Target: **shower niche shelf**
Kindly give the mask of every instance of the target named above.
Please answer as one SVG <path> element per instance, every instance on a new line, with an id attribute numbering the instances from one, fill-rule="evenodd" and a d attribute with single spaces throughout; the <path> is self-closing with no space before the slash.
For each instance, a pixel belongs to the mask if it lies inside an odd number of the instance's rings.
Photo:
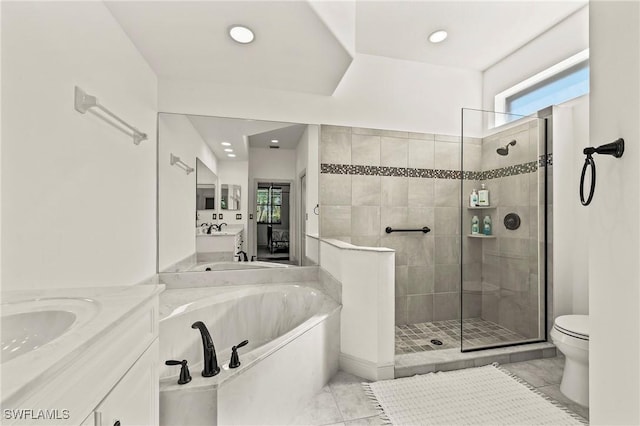
<path id="1" fill-rule="evenodd" d="M 498 207 L 494 206 L 479 206 L 477 207 L 467 207 L 467 210 L 486 210 L 495 209 Z"/>
<path id="2" fill-rule="evenodd" d="M 468 234 L 467 237 L 471 238 L 490 239 L 495 239 L 496 237 L 495 235 L 491 235 L 473 234 Z"/>

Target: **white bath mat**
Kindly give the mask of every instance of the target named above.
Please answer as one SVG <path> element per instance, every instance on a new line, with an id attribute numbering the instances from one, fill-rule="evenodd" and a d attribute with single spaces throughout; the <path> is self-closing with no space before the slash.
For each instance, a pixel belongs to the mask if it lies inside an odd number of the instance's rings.
<path id="1" fill-rule="evenodd" d="M 368 383 L 364 383 L 365 391 L 377 404 L 383 419 L 394 425 L 586 425 L 586 421 L 548 398 L 518 378 L 494 364 L 482 367 L 454 371 L 433 373 L 406 378 Z"/>

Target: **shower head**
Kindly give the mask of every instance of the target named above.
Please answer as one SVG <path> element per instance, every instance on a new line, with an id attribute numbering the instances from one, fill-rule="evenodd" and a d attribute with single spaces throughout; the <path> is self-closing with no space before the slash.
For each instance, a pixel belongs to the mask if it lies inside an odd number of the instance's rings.
<path id="1" fill-rule="evenodd" d="M 516 144 L 516 140 L 511 140 L 505 147 L 501 147 L 496 150 L 496 151 L 499 155 L 504 156 L 508 155 L 509 151 L 509 146 L 515 146 Z"/>

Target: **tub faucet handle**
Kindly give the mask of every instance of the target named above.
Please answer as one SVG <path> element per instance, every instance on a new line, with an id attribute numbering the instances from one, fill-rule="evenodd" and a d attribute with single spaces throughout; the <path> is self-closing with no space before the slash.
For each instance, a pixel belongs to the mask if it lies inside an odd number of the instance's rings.
<path id="1" fill-rule="evenodd" d="M 164 362 L 167 365 L 181 365 L 181 369 L 178 384 L 182 385 L 190 382 L 192 379 L 187 365 L 188 361 L 186 360 L 179 361 L 177 360 L 168 360 Z"/>
<path id="2" fill-rule="evenodd" d="M 239 356 L 237 352 L 237 348 L 238 349 L 245 346 L 250 342 L 246 340 L 243 341 L 237 345 L 232 347 L 232 351 L 231 358 L 229 364 L 229 368 L 236 368 L 240 366 Z"/>

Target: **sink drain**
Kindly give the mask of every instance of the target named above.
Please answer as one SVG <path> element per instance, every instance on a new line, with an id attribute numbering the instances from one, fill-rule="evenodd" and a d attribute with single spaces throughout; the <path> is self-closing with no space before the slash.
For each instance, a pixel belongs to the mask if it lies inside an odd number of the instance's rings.
<path id="1" fill-rule="evenodd" d="M 443 342 L 437 339 L 432 339 L 430 342 L 435 345 L 442 345 L 443 343 Z"/>

